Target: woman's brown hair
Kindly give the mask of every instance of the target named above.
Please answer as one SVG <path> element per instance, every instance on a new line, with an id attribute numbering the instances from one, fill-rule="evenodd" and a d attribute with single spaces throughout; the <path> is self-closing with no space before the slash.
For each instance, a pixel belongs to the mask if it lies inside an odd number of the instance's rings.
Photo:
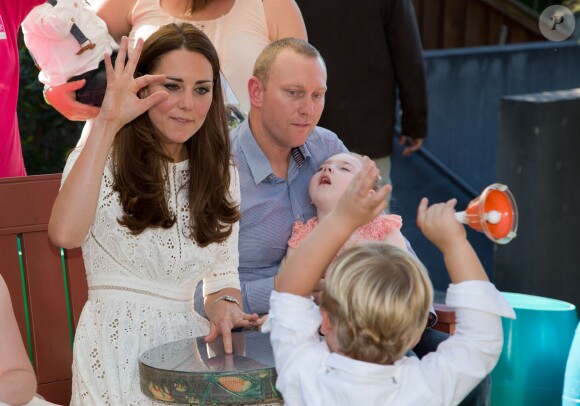
<path id="1" fill-rule="evenodd" d="M 232 224 L 239 220 L 239 209 L 237 202 L 233 202 L 229 193 L 230 180 L 230 143 L 222 89 L 220 81 L 220 67 L 217 52 L 207 36 L 192 24 L 172 24 L 162 27 L 145 42 L 136 70 L 136 76 L 152 73 L 158 66 L 161 58 L 167 53 L 182 49 L 201 54 L 210 62 L 213 72 L 213 95 L 211 105 L 203 125 L 185 144 L 189 162 L 189 180 L 186 185 L 189 204 L 191 237 L 201 246 L 223 241 L 232 233 Z M 124 213 L 118 222 L 135 234 L 139 234 L 149 227 L 171 228 L 175 223 L 177 213 L 172 213 L 168 205 L 166 188 L 168 172 L 168 163 L 172 160 L 162 151 L 161 135 L 151 122 L 148 114 L 144 113 L 122 128 L 117 135 L 113 144 L 114 176 L 113 189 L 119 193 Z"/>

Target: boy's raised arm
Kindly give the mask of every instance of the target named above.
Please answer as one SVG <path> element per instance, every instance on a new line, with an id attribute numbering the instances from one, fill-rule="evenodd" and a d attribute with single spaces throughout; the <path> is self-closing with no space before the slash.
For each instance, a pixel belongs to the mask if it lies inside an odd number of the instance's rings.
<path id="1" fill-rule="evenodd" d="M 361 171 L 354 177 L 333 211 L 321 221 L 318 227 L 311 232 L 299 246 L 284 261 L 275 280 L 275 290 L 303 296 L 309 296 L 324 273 L 326 269 L 340 248 L 358 227 L 371 221 L 385 209 L 387 204 L 386 197 L 392 188 L 388 184 L 375 193 L 372 189 L 379 173 L 374 163 L 370 159 L 365 158 Z"/>
<path id="2" fill-rule="evenodd" d="M 466 233 L 465 226 L 455 219 L 455 209 L 456 199 L 452 199 L 445 203 L 434 204 L 428 208 L 428 199 L 423 198 L 418 208 L 417 219 L 417 224 L 427 238 L 442 252 L 451 281 L 455 284 L 469 280 L 478 280 L 489 281 L 488 277 L 478 257 L 473 248 L 466 238 Z"/>

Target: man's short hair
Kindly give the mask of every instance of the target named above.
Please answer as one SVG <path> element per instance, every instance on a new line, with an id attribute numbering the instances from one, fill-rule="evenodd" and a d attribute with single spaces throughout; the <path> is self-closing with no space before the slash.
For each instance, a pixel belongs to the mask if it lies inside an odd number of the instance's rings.
<path id="1" fill-rule="evenodd" d="M 304 40 L 290 37 L 274 41 L 266 46 L 259 55 L 254 65 L 253 76 L 257 77 L 265 87 L 268 81 L 271 68 L 280 52 L 286 49 L 289 49 L 301 55 L 313 58 L 319 58 L 324 65 L 324 62 L 318 50 L 313 46 Z"/>
<path id="2" fill-rule="evenodd" d="M 332 324 L 335 341 L 338 346 L 337 350 L 351 358 L 367 362 L 386 365 L 394 363 L 406 353 L 413 342 L 425 329 L 430 306 L 433 296 L 433 289 L 426 270 L 419 260 L 408 253 L 392 245 L 381 242 L 371 242 L 346 249 L 328 269 L 320 301 L 320 305 L 327 313 Z"/>

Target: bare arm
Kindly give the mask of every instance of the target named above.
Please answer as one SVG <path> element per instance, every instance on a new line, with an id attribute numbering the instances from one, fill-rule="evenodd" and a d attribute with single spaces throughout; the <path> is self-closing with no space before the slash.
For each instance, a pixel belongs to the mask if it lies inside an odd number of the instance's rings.
<path id="1" fill-rule="evenodd" d="M 385 185 L 377 193 L 372 193 L 371 189 L 378 176 L 378 171 L 373 163 L 369 159 L 365 158 L 363 169 L 357 174 L 344 193 L 335 209 L 324 218 L 316 229 L 306 237 L 293 253 L 286 258 L 276 279 L 275 289 L 280 292 L 285 292 L 308 297 L 317 285 L 327 267 L 341 247 L 358 227 L 369 222 L 382 212 L 387 207 L 386 197 L 391 189 L 391 185 Z"/>
<path id="2" fill-rule="evenodd" d="M 445 262 L 451 281 L 455 284 L 469 280 L 476 280 L 489 281 L 488 277 L 475 252 L 466 237 L 465 226 L 456 220 L 454 215 L 456 200 L 453 199 L 445 203 L 434 204 L 428 208 L 428 199 L 423 198 L 418 208 L 417 220 L 417 224 L 424 234 L 432 243 L 436 245 L 443 254 Z"/>
<path id="3" fill-rule="evenodd" d="M 263 3 L 271 41 L 288 37 L 292 37 L 307 40 L 307 36 L 305 24 L 300 10 L 294 0 L 264 0 Z"/>
<path id="4" fill-rule="evenodd" d="M 152 83 L 164 80 L 164 75 L 144 75 L 134 80 L 133 75 L 144 41 L 139 40 L 126 65 L 122 64 L 127 50 L 128 39 L 124 36 L 114 70 L 109 56 L 105 60 L 107 71 L 107 89 L 101 110 L 94 122 L 82 151 L 63 184 L 53 206 L 48 228 L 49 235 L 54 244 L 66 248 L 77 247 L 82 243 L 92 223 L 96 209 L 106 159 L 117 131 L 124 125 L 167 97 L 167 92 L 157 92 L 143 99 L 138 98 L 136 94 L 140 89 Z"/>
<path id="5" fill-rule="evenodd" d="M 405 251 L 409 250 L 408 249 L 407 244 L 405 238 L 399 230 L 395 230 L 387 234 L 384 240 L 384 242 L 395 246 Z M 322 290 L 324 285 L 324 277 L 321 277 L 316 286 L 313 288 L 312 293 L 315 302 L 318 303 L 320 296 Z M 297 248 L 288 247 L 287 252 L 287 257 L 291 255 Z M 277 274 L 274 278 L 277 279 Z"/>
<path id="6" fill-rule="evenodd" d="M 129 36 L 132 26 L 129 17 L 129 15 L 135 4 L 135 0 L 98 0 L 92 3 L 92 7 L 96 12 L 98 16 L 106 22 L 109 33 L 117 42 L 120 42 L 122 36 Z"/>
<path id="7" fill-rule="evenodd" d="M 37 385 L 35 374 L 23 344 L 21 338 L 13 310 L 8 289 L 3 278 L 0 275 L 0 327 L 0 344 L 0 387 L 0 403 L 15 404 L 24 404 L 30 401 L 35 394 Z"/>

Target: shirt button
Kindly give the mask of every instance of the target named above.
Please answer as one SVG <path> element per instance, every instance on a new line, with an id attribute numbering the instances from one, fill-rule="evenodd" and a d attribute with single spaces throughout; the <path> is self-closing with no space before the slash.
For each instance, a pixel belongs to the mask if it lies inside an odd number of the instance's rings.
<path id="1" fill-rule="evenodd" d="M 298 214 L 295 215 L 295 220 L 300 220 L 300 215 Z"/>

